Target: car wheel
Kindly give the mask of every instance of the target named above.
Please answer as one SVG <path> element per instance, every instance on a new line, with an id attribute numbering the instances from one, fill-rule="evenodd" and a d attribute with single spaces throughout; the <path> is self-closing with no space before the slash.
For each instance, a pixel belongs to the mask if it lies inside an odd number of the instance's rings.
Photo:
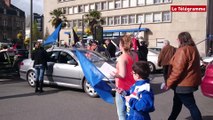
<path id="1" fill-rule="evenodd" d="M 152 73 L 154 73 L 156 69 L 155 70 L 155 66 L 152 62 L 148 62 L 151 74 Z"/>
<path id="2" fill-rule="evenodd" d="M 85 78 L 84 83 L 83 87 L 84 89 L 84 90 L 86 93 L 87 94 L 91 97 L 96 98 L 94 97 L 98 97 L 98 95 L 96 91 L 94 89 L 88 82 Z"/>
<path id="3" fill-rule="evenodd" d="M 36 86 L 35 85 L 35 72 L 33 71 L 29 71 L 27 75 L 27 78 L 28 84 L 32 87 Z"/>

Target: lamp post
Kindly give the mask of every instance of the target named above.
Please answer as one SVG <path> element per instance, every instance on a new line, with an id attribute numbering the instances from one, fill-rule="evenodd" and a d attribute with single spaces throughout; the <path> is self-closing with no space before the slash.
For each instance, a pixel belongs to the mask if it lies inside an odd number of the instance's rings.
<path id="1" fill-rule="evenodd" d="M 82 45 L 84 45 L 83 42 L 84 30 L 84 15 L 82 15 L 82 32 L 81 37 L 82 39 L 81 43 L 82 41 Z"/>
<path id="2" fill-rule="evenodd" d="M 29 52 L 28 57 L 31 58 L 32 48 L 32 43 L 33 35 L 32 31 L 33 19 L 33 0 L 31 0 L 30 7 L 30 37 L 29 48 Z"/>

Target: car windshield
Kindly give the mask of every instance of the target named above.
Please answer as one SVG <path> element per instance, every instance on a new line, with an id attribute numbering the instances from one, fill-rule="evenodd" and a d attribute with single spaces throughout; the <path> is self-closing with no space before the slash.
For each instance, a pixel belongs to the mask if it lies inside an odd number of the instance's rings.
<path id="1" fill-rule="evenodd" d="M 91 60 L 89 61 L 93 62 L 106 61 L 108 59 L 106 58 L 100 54 L 99 53 L 87 50 L 79 50 L 79 52 L 80 52 L 86 56 L 88 60 Z"/>

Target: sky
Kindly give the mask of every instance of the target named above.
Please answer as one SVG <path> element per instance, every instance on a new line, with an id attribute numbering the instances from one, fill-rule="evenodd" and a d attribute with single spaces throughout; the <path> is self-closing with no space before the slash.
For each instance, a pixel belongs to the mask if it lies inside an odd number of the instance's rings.
<path id="1" fill-rule="evenodd" d="M 30 15 L 30 2 L 31 0 L 17 0 L 11 0 L 11 3 L 20 9 L 24 11 L 25 11 L 26 16 L 27 15 Z M 31 1 L 33 1 L 33 11 L 34 13 L 43 14 L 43 0 L 33 0 Z"/>

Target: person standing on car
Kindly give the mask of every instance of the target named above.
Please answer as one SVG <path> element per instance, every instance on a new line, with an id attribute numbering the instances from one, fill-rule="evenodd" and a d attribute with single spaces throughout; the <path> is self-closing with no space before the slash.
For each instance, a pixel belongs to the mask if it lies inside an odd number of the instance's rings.
<path id="1" fill-rule="evenodd" d="M 32 53 L 32 60 L 34 60 L 34 64 L 33 66 L 35 69 L 36 78 L 35 85 L 35 93 L 40 92 L 40 93 L 43 92 L 43 82 L 44 74 L 45 70 L 47 67 L 48 56 L 46 50 L 45 51 L 43 47 L 42 47 L 40 42 L 37 42 L 35 45 L 35 49 Z"/>
<path id="2" fill-rule="evenodd" d="M 174 91 L 173 104 L 172 111 L 168 119 L 169 120 L 176 120 L 176 119 L 181 111 L 183 105 L 190 111 L 192 119 L 195 120 L 202 120 L 201 112 L 200 111 L 196 104 L 196 102 L 193 95 L 194 91 L 198 90 L 198 88 L 201 83 L 201 79 L 200 60 L 200 56 L 196 46 L 189 32 L 181 32 L 178 36 L 179 47 L 176 52 L 172 58 L 170 62 L 171 66 L 171 70 L 167 80 L 166 85 L 164 88 L 167 90 L 167 89 L 172 88 Z"/>
<path id="3" fill-rule="evenodd" d="M 170 60 L 173 56 L 175 54 L 176 48 L 170 45 L 170 42 L 168 40 L 164 40 L 164 46 L 161 51 L 158 57 L 158 66 L 163 66 L 163 73 L 165 83 L 168 75 L 169 62 Z"/>

